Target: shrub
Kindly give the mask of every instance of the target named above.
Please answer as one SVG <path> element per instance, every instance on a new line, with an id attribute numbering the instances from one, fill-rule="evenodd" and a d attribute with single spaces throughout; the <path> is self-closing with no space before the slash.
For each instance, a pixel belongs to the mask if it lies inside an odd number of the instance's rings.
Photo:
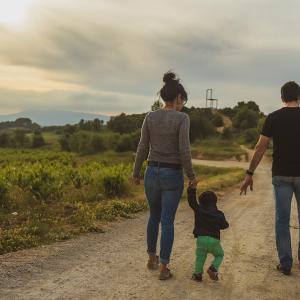
<path id="1" fill-rule="evenodd" d="M 20 129 L 16 129 L 13 134 L 11 141 L 11 145 L 14 147 L 21 148 L 28 146 L 29 146 L 30 142 L 27 136 L 26 135 L 27 131 Z"/>
<path id="2" fill-rule="evenodd" d="M 33 195 L 35 199 L 46 201 L 54 199 L 59 199 L 62 194 L 62 189 L 64 182 L 64 178 L 60 172 L 57 166 L 53 166 L 49 165 L 36 163 L 35 165 L 25 167 L 21 170 L 17 171 L 14 179 L 19 187 L 24 191 L 28 191 Z"/>
<path id="3" fill-rule="evenodd" d="M 216 113 L 213 118 L 212 121 L 212 123 L 215 125 L 213 126 L 220 127 L 224 125 L 224 124 L 222 116 L 218 113 Z"/>
<path id="4" fill-rule="evenodd" d="M 38 245 L 38 239 L 35 237 L 27 233 L 24 233 L 23 229 L 17 228 L 8 230 L 2 232 L 0 236 L 0 255 L 10 252 L 33 247 Z"/>
<path id="5" fill-rule="evenodd" d="M 3 133 L 1 133 L 0 136 L 0 147 L 7 147 L 9 144 L 9 135 L 5 132 Z"/>
<path id="6" fill-rule="evenodd" d="M 8 184 L 5 178 L 5 177 L 0 174 L 0 207 L 3 208 L 7 208 L 8 203 L 7 200 L 8 194 L 7 196 L 8 190 Z"/>
<path id="7" fill-rule="evenodd" d="M 33 148 L 37 148 L 45 145 L 45 141 L 43 137 L 41 132 L 39 131 L 35 131 L 33 135 L 32 142 L 32 146 Z"/>
<path id="8" fill-rule="evenodd" d="M 90 144 L 91 142 L 91 147 L 94 153 L 101 152 L 105 150 L 106 149 L 103 138 L 99 135 L 93 135 L 91 138 Z"/>
<path id="9" fill-rule="evenodd" d="M 259 134 L 256 128 L 250 128 L 252 129 L 248 129 L 244 131 L 243 136 L 246 143 L 254 143 L 258 140 Z"/>
<path id="10" fill-rule="evenodd" d="M 257 126 L 259 116 L 258 112 L 255 111 L 247 108 L 248 107 L 242 107 L 237 113 L 233 120 L 233 126 L 236 128 L 244 130 L 246 129 L 253 128 Z"/>
<path id="11" fill-rule="evenodd" d="M 87 204 L 80 203 L 76 203 L 76 209 L 74 213 L 72 214 L 71 219 L 72 223 L 73 223 L 79 226 L 82 231 L 95 231 L 97 227 L 95 226 L 95 222 L 96 218 L 95 213 Z"/>
<path id="12" fill-rule="evenodd" d="M 103 178 L 103 182 L 104 192 L 105 196 L 110 197 L 108 198 L 119 197 L 124 196 L 128 191 L 128 185 L 125 178 L 121 174 L 117 174 L 115 175 L 107 176 Z"/>
<path id="13" fill-rule="evenodd" d="M 224 129 L 222 133 L 222 137 L 224 140 L 228 140 L 232 139 L 232 129 L 228 127 L 224 128 Z"/>
<path id="14" fill-rule="evenodd" d="M 87 131 L 79 131 L 71 135 L 66 135 L 60 139 L 60 141 L 61 149 L 65 151 L 70 151 L 79 153 L 84 155 L 87 154 L 91 154 L 104 151 L 106 149 L 103 137 L 101 135 L 92 133 Z"/>
<path id="15" fill-rule="evenodd" d="M 118 200 L 115 200 L 111 201 L 107 204 L 99 204 L 96 208 L 96 218 L 99 220 L 107 221 L 111 221 L 115 220 L 118 216 L 124 217 L 128 217 L 130 214 L 137 213 L 143 211 L 147 209 L 147 203 L 143 200 L 136 200 L 124 201 Z"/>

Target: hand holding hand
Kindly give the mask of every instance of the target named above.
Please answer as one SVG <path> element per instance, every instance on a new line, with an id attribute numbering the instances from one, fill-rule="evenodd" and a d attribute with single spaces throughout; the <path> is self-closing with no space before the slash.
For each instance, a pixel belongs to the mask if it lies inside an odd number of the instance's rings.
<path id="1" fill-rule="evenodd" d="M 252 176 L 248 175 L 246 175 L 246 177 L 243 182 L 240 188 L 240 194 L 241 196 L 244 192 L 244 195 L 246 195 L 248 187 L 250 186 L 250 190 L 253 191 L 253 180 Z"/>
<path id="2" fill-rule="evenodd" d="M 196 188 L 198 183 L 197 179 L 195 177 L 194 179 L 189 181 L 188 187 L 191 188 Z"/>

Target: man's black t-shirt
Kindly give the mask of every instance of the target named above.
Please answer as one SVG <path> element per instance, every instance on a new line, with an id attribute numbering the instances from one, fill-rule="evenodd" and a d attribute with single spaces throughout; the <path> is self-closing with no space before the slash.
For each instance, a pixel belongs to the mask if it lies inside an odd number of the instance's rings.
<path id="1" fill-rule="evenodd" d="M 285 107 L 268 115 L 264 124 L 261 134 L 267 137 L 273 137 L 273 157 L 272 176 L 292 176 L 296 177 L 300 176 L 300 107 Z"/>

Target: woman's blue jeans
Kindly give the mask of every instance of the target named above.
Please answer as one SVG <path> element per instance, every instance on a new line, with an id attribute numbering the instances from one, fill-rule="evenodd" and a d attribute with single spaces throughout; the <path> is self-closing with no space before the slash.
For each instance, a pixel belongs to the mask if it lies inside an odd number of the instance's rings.
<path id="1" fill-rule="evenodd" d="M 291 270 L 293 262 L 291 244 L 290 225 L 290 221 L 291 205 L 293 194 L 295 195 L 297 203 L 298 213 L 298 223 L 300 226 L 300 177 L 273 176 L 272 183 L 274 188 L 274 192 L 276 207 L 276 214 L 275 218 L 276 222 L 275 226 L 276 232 L 276 243 L 279 259 L 281 264 L 284 269 Z M 300 262 L 300 243 L 299 241 L 298 252 L 298 259 Z M 300 239 L 300 233 L 299 236 Z"/>
<path id="2" fill-rule="evenodd" d="M 174 221 L 176 213 L 184 188 L 184 178 L 182 170 L 180 169 L 163 168 L 148 166 L 146 170 L 144 180 L 145 192 L 149 207 L 150 213 L 147 229 L 147 237 L 148 255 L 155 255 L 156 251 L 159 228 L 161 222 L 160 260 L 162 264 L 169 264 L 174 238 Z"/>

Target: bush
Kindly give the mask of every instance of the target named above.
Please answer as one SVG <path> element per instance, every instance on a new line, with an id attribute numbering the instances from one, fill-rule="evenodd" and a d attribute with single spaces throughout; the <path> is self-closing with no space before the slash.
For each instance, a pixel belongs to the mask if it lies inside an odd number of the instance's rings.
<path id="1" fill-rule="evenodd" d="M 243 136 L 246 143 L 253 143 L 257 142 L 259 135 L 259 134 L 256 128 L 250 128 L 252 129 L 248 129 L 244 131 Z"/>
<path id="2" fill-rule="evenodd" d="M 19 129 L 16 129 L 13 134 L 11 141 L 10 141 L 12 146 L 14 147 L 21 148 L 28 146 L 30 146 L 30 142 L 27 136 L 26 135 L 27 131 Z"/>
<path id="3" fill-rule="evenodd" d="M 35 131 L 33 135 L 32 142 L 32 146 L 33 148 L 37 148 L 45 145 L 45 141 L 43 137 L 41 132 L 39 131 Z"/>
<path id="4" fill-rule="evenodd" d="M 0 207 L 3 208 L 7 208 L 8 203 L 7 199 L 8 195 L 7 196 L 8 190 L 8 184 L 5 178 L 5 177 L 0 174 Z"/>
<path id="5" fill-rule="evenodd" d="M 95 222 L 96 218 L 95 213 L 87 204 L 79 203 L 77 203 L 75 207 L 77 208 L 71 217 L 71 221 L 77 225 L 79 225 L 81 230 L 84 231 L 96 231 L 97 226 L 96 228 Z"/>
<path id="6" fill-rule="evenodd" d="M 105 150 L 106 149 L 103 138 L 99 135 L 93 135 L 91 138 L 91 147 L 94 153 L 101 152 Z"/>
<path id="7" fill-rule="evenodd" d="M 126 115 L 125 113 L 121 113 L 120 115 L 112 117 L 111 118 L 108 122 L 107 125 L 108 128 L 115 132 L 122 133 L 120 134 L 126 133 L 130 133 L 135 131 L 141 128 L 146 114 L 138 114 Z"/>
<path id="8" fill-rule="evenodd" d="M 233 120 L 233 126 L 236 128 L 244 130 L 247 129 L 256 127 L 258 122 L 259 116 L 258 112 L 256 112 L 247 108 L 248 107 L 245 107 L 240 110 L 237 113 Z"/>
<path id="9" fill-rule="evenodd" d="M 92 133 L 87 131 L 79 131 L 71 135 L 66 135 L 60 139 L 60 143 L 62 151 L 70 151 L 79 153 L 84 155 L 87 154 L 92 154 L 104 151 L 106 149 L 103 137 L 101 135 Z"/>
<path id="10" fill-rule="evenodd" d="M 224 125 L 224 124 L 222 116 L 218 113 L 216 113 L 213 118 L 212 121 L 212 123 L 215 125 L 213 126 L 220 127 Z"/>
<path id="11" fill-rule="evenodd" d="M 62 136 L 59 140 L 59 143 L 61 147 L 61 150 L 64 151 L 71 151 L 69 144 L 69 136 L 67 135 Z"/>
<path id="12" fill-rule="evenodd" d="M 222 133 L 222 139 L 227 140 L 233 139 L 232 138 L 233 134 L 232 133 L 232 129 L 228 127 L 224 128 L 224 129 Z"/>
<path id="13" fill-rule="evenodd" d="M 99 220 L 107 221 L 111 221 L 115 220 L 118 216 L 125 217 L 129 217 L 130 215 L 131 214 L 140 212 L 146 210 L 148 206 L 147 205 L 146 201 L 142 200 L 134 200 L 126 201 L 116 200 L 112 200 L 114 201 L 110 201 L 107 205 L 99 204 L 96 208 L 96 218 Z"/>
<path id="14" fill-rule="evenodd" d="M 117 174 L 118 175 L 107 176 L 103 178 L 104 195 L 108 197 L 108 198 L 119 197 L 124 196 L 128 191 L 128 185 L 123 175 Z"/>
<path id="15" fill-rule="evenodd" d="M 211 110 L 206 110 L 194 109 L 190 111 L 189 110 L 190 122 L 190 138 L 191 142 L 193 142 L 197 139 L 203 139 L 211 136 L 215 134 L 216 131 L 214 126 L 211 121 L 213 117 Z"/>
<path id="16" fill-rule="evenodd" d="M 3 133 L 1 133 L 0 136 L 0 147 L 7 147 L 9 144 L 9 135 L 5 132 Z"/>
<path id="17" fill-rule="evenodd" d="M 60 198 L 62 194 L 62 188 L 64 184 L 64 178 L 58 166 L 54 166 L 46 164 L 45 165 L 37 163 L 33 165 L 25 167 L 25 165 L 22 170 L 18 170 L 13 176 L 12 180 L 15 180 L 15 183 L 25 192 L 31 193 L 34 198 L 41 201 L 56 200 Z"/>
<path id="18" fill-rule="evenodd" d="M 29 234 L 24 233 L 23 229 L 18 228 L 16 229 L 12 229 L 5 231 L 2 232 L 0 236 L 0 255 L 10 252 L 33 247 L 38 245 L 38 240 L 34 237 Z"/>
<path id="19" fill-rule="evenodd" d="M 128 134 L 122 134 L 120 138 L 118 143 L 115 149 L 118 152 L 123 152 L 135 150 L 134 149 L 133 143 L 132 136 Z"/>

